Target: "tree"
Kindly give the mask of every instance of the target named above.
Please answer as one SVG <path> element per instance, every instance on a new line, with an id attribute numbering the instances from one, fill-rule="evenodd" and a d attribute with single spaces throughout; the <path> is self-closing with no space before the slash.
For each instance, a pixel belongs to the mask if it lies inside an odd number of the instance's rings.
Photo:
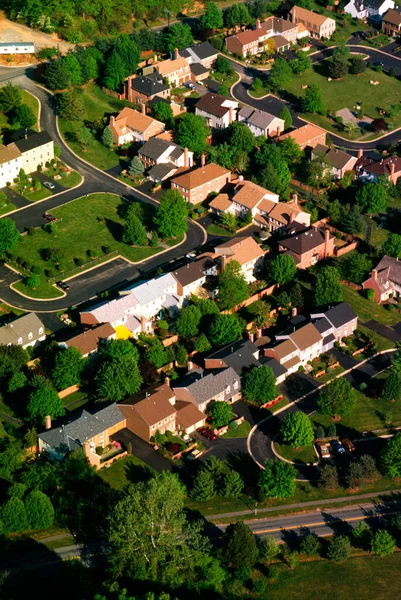
<path id="1" fill-rule="evenodd" d="M 65 413 L 63 404 L 56 391 L 49 381 L 43 378 L 41 384 L 29 394 L 29 401 L 27 407 L 27 411 L 30 419 L 38 421 L 44 425 L 46 415 L 48 415 L 53 418 L 63 415 Z"/>
<path id="2" fill-rule="evenodd" d="M 124 66 L 125 72 L 125 76 L 131 75 L 137 71 L 138 65 L 140 58 L 140 50 L 134 40 L 127 34 L 122 34 L 116 39 L 114 47 L 120 56 Z"/>
<path id="3" fill-rule="evenodd" d="M 363 478 L 365 482 L 375 481 L 380 475 L 376 465 L 375 459 L 371 455 L 367 455 L 362 455 L 359 461 L 362 466 L 363 472 Z"/>
<path id="4" fill-rule="evenodd" d="M 280 254 L 275 257 L 271 262 L 269 266 L 269 275 L 272 281 L 281 285 L 284 285 L 290 282 L 294 277 L 296 273 L 297 269 L 296 264 L 293 257 L 285 254 Z"/>
<path id="5" fill-rule="evenodd" d="M 252 22 L 247 5 L 243 4 L 233 4 L 226 9 L 223 14 L 224 18 L 224 23 L 226 27 L 232 27 L 236 25 L 246 25 Z"/>
<path id="6" fill-rule="evenodd" d="M 206 470 L 201 469 L 198 473 L 194 481 L 193 487 L 190 494 L 191 498 L 200 501 L 206 501 L 214 497 L 216 494 L 214 479 L 211 473 Z"/>
<path id="7" fill-rule="evenodd" d="M 298 309 L 302 309 L 304 306 L 305 301 L 304 296 L 304 294 L 301 285 L 297 282 L 292 288 L 290 293 L 291 303 L 292 306 Z"/>
<path id="8" fill-rule="evenodd" d="M 218 6 L 215 2 L 208 2 L 206 5 L 206 10 L 201 16 L 199 20 L 200 27 L 204 29 L 218 29 L 223 27 L 223 17 L 222 12 Z"/>
<path id="9" fill-rule="evenodd" d="M 166 352 L 161 341 L 155 337 L 148 337 L 144 340 L 141 338 L 147 345 L 145 356 L 148 361 L 157 368 L 159 368 L 165 364 L 166 364 L 167 360 Z"/>
<path id="10" fill-rule="evenodd" d="M 232 75 L 232 74 L 234 70 L 230 62 L 227 58 L 220 54 L 219 54 L 214 64 L 214 67 L 215 71 L 223 75 L 228 75 L 226 76 Z"/>
<path id="11" fill-rule="evenodd" d="M 240 264 L 235 260 L 230 260 L 226 265 L 219 277 L 219 283 L 218 304 L 222 310 L 228 309 L 244 301 L 249 295 L 248 285 L 242 272 Z"/>
<path id="12" fill-rule="evenodd" d="M 237 522 L 229 525 L 224 532 L 222 544 L 222 558 L 227 565 L 234 569 L 244 568 L 245 567 L 252 568 L 256 562 L 258 557 L 258 550 L 255 537 L 252 532 L 249 526 L 242 522 Z"/>
<path id="13" fill-rule="evenodd" d="M 319 272 L 316 279 L 315 296 L 315 306 L 324 306 L 333 303 L 340 302 L 343 300 L 341 284 L 340 283 L 340 276 L 338 270 L 334 267 L 329 266 L 327 267 L 323 267 Z"/>
<path id="14" fill-rule="evenodd" d="M 315 533 L 309 533 L 302 537 L 300 545 L 300 551 L 304 554 L 310 556 L 314 556 L 319 554 L 321 549 L 321 543 L 318 537 Z"/>
<path id="15" fill-rule="evenodd" d="M 26 350 L 19 346 L 13 345 L 8 346 L 6 345 L 0 345 L 0 380 L 22 369 L 29 361 L 29 356 Z M 5 219 L 0 219 L 0 228 L 1 226 L 1 222 Z"/>
<path id="16" fill-rule="evenodd" d="M 25 104 L 20 104 L 22 105 L 17 106 L 13 114 L 13 124 L 18 125 L 23 128 L 29 128 L 34 126 L 37 122 L 37 118 L 33 111 L 29 106 Z"/>
<path id="17" fill-rule="evenodd" d="M 256 164 L 259 166 L 258 179 L 258 183 L 262 186 L 280 195 L 286 195 L 288 189 L 288 185 L 291 179 L 291 173 L 287 163 L 281 153 L 280 147 L 273 144 L 264 144 L 255 157 Z"/>
<path id="18" fill-rule="evenodd" d="M 220 312 L 218 305 L 212 300 L 208 298 L 201 298 L 191 294 L 190 299 L 190 303 L 198 307 L 201 312 L 202 316 L 218 315 Z"/>
<path id="19" fill-rule="evenodd" d="M 337 435 L 336 426 L 334 422 L 330 423 L 328 429 L 327 428 L 327 433 L 328 437 L 334 437 Z"/>
<path id="20" fill-rule="evenodd" d="M 85 114 L 85 110 L 83 101 L 82 90 L 71 88 L 59 96 L 58 101 L 58 108 L 60 116 L 67 121 L 78 121 L 84 118 Z"/>
<path id="21" fill-rule="evenodd" d="M 297 143 L 296 143 L 292 137 L 288 137 L 280 142 L 280 149 L 282 157 L 286 160 L 288 164 L 293 164 L 291 163 L 298 162 L 302 158 L 303 152 Z"/>
<path id="22" fill-rule="evenodd" d="M 211 349 L 211 345 L 205 334 L 202 333 L 197 339 L 195 342 L 195 349 L 200 353 L 206 352 Z"/>
<path id="23" fill-rule="evenodd" d="M 227 139 L 229 146 L 234 153 L 239 152 L 244 152 L 248 154 L 252 152 L 255 146 L 255 138 L 252 132 L 246 124 L 237 121 L 233 121 L 229 126 L 227 130 Z"/>
<path id="24" fill-rule="evenodd" d="M 305 413 L 299 411 L 294 413 L 289 413 L 285 418 L 281 427 L 281 434 L 284 442 L 295 448 L 302 446 L 310 446 L 315 438 L 312 423 Z"/>
<path id="25" fill-rule="evenodd" d="M 210 133 L 206 121 L 203 117 L 190 113 L 186 113 L 178 122 L 176 128 L 176 133 L 175 137 L 178 144 L 185 148 L 186 147 L 191 151 L 198 155 L 202 154 L 206 145 L 206 139 Z"/>
<path id="26" fill-rule="evenodd" d="M 241 496 L 244 487 L 244 483 L 241 477 L 237 471 L 232 470 L 225 474 L 223 478 L 222 485 L 220 493 L 222 497 L 229 498 L 237 498 Z"/>
<path id="27" fill-rule="evenodd" d="M 141 573 L 142 578 L 162 581 L 167 585 L 173 581 L 180 586 L 184 572 L 190 581 L 197 568 L 204 563 L 204 558 L 210 551 L 210 543 L 200 535 L 200 522 L 189 523 L 183 510 L 184 494 L 183 486 L 176 475 L 164 471 L 147 481 L 141 481 L 126 488 L 125 492 L 110 510 L 108 534 L 108 541 L 111 547 L 110 555 L 113 577 L 117 577 L 126 574 Z"/>
<path id="28" fill-rule="evenodd" d="M 300 75 L 311 68 L 312 64 L 311 58 L 304 52 L 302 51 L 297 53 L 297 59 L 290 61 L 290 67 L 293 73 Z"/>
<path id="29" fill-rule="evenodd" d="M 14 110 L 22 104 L 23 100 L 22 94 L 22 90 L 14 85 L 9 81 L 0 91 L 0 107 L 2 111 L 6 114 Z"/>
<path id="30" fill-rule="evenodd" d="M 69 53 L 61 59 L 64 68 L 68 78 L 70 85 L 81 85 L 83 82 L 81 65 L 75 55 L 71 53 Z"/>
<path id="31" fill-rule="evenodd" d="M 163 101 L 159 101 L 152 105 L 152 115 L 161 122 L 165 123 L 168 129 L 172 129 L 174 125 L 174 117 L 172 108 L 170 103 Z"/>
<path id="32" fill-rule="evenodd" d="M 351 546 L 349 538 L 345 536 L 334 536 L 329 543 L 327 553 L 327 559 L 337 562 L 341 562 L 349 558 L 351 551 Z"/>
<path id="33" fill-rule="evenodd" d="M 59 58 L 59 59 L 52 60 L 45 65 L 44 76 L 44 80 L 46 87 L 52 90 L 61 90 L 67 88 L 71 83 L 69 78 L 69 74 L 65 64 L 63 60 Z"/>
<path id="34" fill-rule="evenodd" d="M 29 529 L 29 523 L 25 506 L 22 500 L 18 498 L 11 498 L 1 507 L 0 514 L 0 520 L 2 524 L 2 533 L 7 533 L 7 534 L 25 531 Z"/>
<path id="35" fill-rule="evenodd" d="M 326 490 L 333 490 L 337 488 L 339 484 L 337 468 L 331 465 L 324 465 L 320 471 L 319 480 L 319 487 L 320 487 Z"/>
<path id="36" fill-rule="evenodd" d="M 210 327 L 208 337 L 212 344 L 216 346 L 223 346 L 235 341 L 241 337 L 243 326 L 241 322 L 236 315 L 226 314 L 216 315 Z"/>
<path id="37" fill-rule="evenodd" d="M 16 373 L 15 371 L 9 380 L 8 379 L 8 384 L 7 389 L 8 393 L 13 393 L 18 390 L 24 388 L 27 382 L 27 378 L 25 374 L 21 371 L 16 371 Z"/>
<path id="38" fill-rule="evenodd" d="M 342 229 L 347 233 L 353 234 L 357 234 L 361 232 L 363 228 L 364 222 L 360 209 L 357 204 L 353 204 L 350 208 L 348 212 L 344 217 L 342 221 Z"/>
<path id="39" fill-rule="evenodd" d="M 384 400 L 391 401 L 397 401 L 397 402 L 401 400 L 401 373 L 394 371 L 396 372 L 391 372 L 385 381 L 381 395 Z"/>
<path id="40" fill-rule="evenodd" d="M 335 56 L 333 55 L 332 59 L 328 63 L 328 73 L 330 78 L 337 79 L 344 77 L 348 72 L 348 60 L 344 57 L 339 55 Z"/>
<path id="41" fill-rule="evenodd" d="M 32 289 L 36 289 L 40 284 L 40 277 L 37 275 L 31 274 L 33 275 L 31 275 L 25 279 L 25 284 L 28 288 Z"/>
<path id="42" fill-rule="evenodd" d="M 302 100 L 302 112 L 325 115 L 327 111 L 326 110 L 321 90 L 318 84 L 312 84 L 308 86 L 308 87 Z"/>
<path id="43" fill-rule="evenodd" d="M 180 345 L 182 344 L 178 344 L 175 348 L 175 357 L 178 364 L 183 366 L 187 364 L 188 360 L 188 353 L 185 347 L 186 346 Z"/>
<path id="44" fill-rule="evenodd" d="M 257 328 L 262 328 L 266 323 L 269 317 L 269 314 L 272 306 L 263 300 L 259 300 L 254 303 L 247 308 L 252 317 L 253 322 Z"/>
<path id="45" fill-rule="evenodd" d="M 173 52 L 176 48 L 180 49 L 190 47 L 193 43 L 193 38 L 191 29 L 189 25 L 182 23 L 174 23 L 170 28 L 167 34 L 163 35 L 163 43 L 165 52 Z"/>
<path id="46" fill-rule="evenodd" d="M 106 361 L 110 362 L 114 360 L 118 360 L 128 358 L 138 361 L 139 359 L 139 353 L 137 347 L 128 339 L 112 339 L 106 340 L 101 344 L 99 351 L 99 357 L 102 362 Z"/>
<path id="47" fill-rule="evenodd" d="M 382 470 L 385 475 L 388 475 L 393 478 L 397 478 L 401 477 L 401 433 L 397 433 L 397 434 L 388 440 L 381 454 L 381 460 Z"/>
<path id="48" fill-rule="evenodd" d="M 102 143 L 107 147 L 111 148 L 114 144 L 114 137 L 110 127 L 106 126 L 103 131 L 102 136 Z"/>
<path id="49" fill-rule="evenodd" d="M 181 236 L 188 230 L 186 203 L 184 199 L 178 191 L 173 189 L 165 191 L 161 197 L 159 206 L 154 220 L 159 234 L 163 239 L 167 239 Z"/>
<path id="50" fill-rule="evenodd" d="M 396 233 L 390 233 L 387 239 L 384 243 L 382 249 L 383 254 L 391 256 L 397 258 L 401 258 L 401 235 Z"/>
<path id="51" fill-rule="evenodd" d="M 259 405 L 261 405 L 272 400 L 277 397 L 278 391 L 276 384 L 276 378 L 271 368 L 265 364 L 260 367 L 255 367 L 244 373 L 242 380 L 242 390 L 243 394 L 249 401 Z"/>
<path id="52" fill-rule="evenodd" d="M 315 435 L 315 439 L 320 439 L 325 437 L 325 433 L 324 428 L 320 425 L 316 428 Z"/>
<path id="53" fill-rule="evenodd" d="M 346 478 L 347 485 L 350 489 L 354 489 L 359 487 L 364 483 L 363 469 L 362 465 L 358 462 L 352 462 L 349 466 L 348 472 Z"/>
<path id="54" fill-rule="evenodd" d="M 375 533 L 372 538 L 371 543 L 371 547 L 373 554 L 383 557 L 393 553 L 395 549 L 396 543 L 394 538 L 388 531 L 379 529 Z"/>
<path id="55" fill-rule="evenodd" d="M 51 375 L 52 382 L 57 390 L 63 390 L 69 386 L 76 385 L 81 383 L 81 377 L 87 361 L 83 359 L 81 351 L 77 348 L 72 346 L 66 349 L 60 349 L 55 356 L 54 365 Z"/>
<path id="56" fill-rule="evenodd" d="M 181 310 L 181 311 L 176 322 L 175 329 L 177 334 L 181 337 L 185 339 L 189 339 L 197 336 L 199 324 L 202 316 L 200 309 L 194 305 L 189 305 Z"/>
<path id="57" fill-rule="evenodd" d="M 387 207 L 387 195 L 385 187 L 381 182 L 376 183 L 368 183 L 361 186 L 356 194 L 356 201 L 362 212 L 370 214 L 376 213 L 385 212 Z"/>
<path id="58" fill-rule="evenodd" d="M 211 419 L 213 428 L 220 428 L 226 426 L 230 421 L 232 417 L 232 411 L 231 406 L 227 402 L 221 401 L 216 401 L 210 403 L 208 407 L 208 412 Z"/>
<path id="59" fill-rule="evenodd" d="M 221 216 L 221 222 L 222 226 L 226 228 L 230 232 L 234 233 L 238 226 L 238 222 L 237 218 L 234 214 L 230 213 L 226 212 L 228 213 L 223 213 Z"/>
<path id="60" fill-rule="evenodd" d="M 353 252 L 343 260 L 341 267 L 341 271 L 345 279 L 359 285 L 368 278 L 367 276 L 372 267 L 372 262 L 368 256 L 369 255 Z"/>
<path id="61" fill-rule="evenodd" d="M 20 240 L 20 234 L 13 220 L 8 218 L 2 218 L 0 221 L 0 256 L 4 256 L 5 252 L 11 252 L 15 249 L 17 245 Z"/>
<path id="62" fill-rule="evenodd" d="M 367 67 L 366 61 L 361 58 L 357 57 L 354 57 L 350 59 L 350 64 L 349 71 L 351 74 L 358 75 L 363 73 L 366 71 Z"/>
<path id="63" fill-rule="evenodd" d="M 271 89 L 275 91 L 286 89 L 292 78 L 292 72 L 288 62 L 282 57 L 278 57 L 274 62 L 270 70 L 268 82 Z"/>
<path id="64" fill-rule="evenodd" d="M 125 66 L 123 60 L 118 52 L 114 48 L 106 62 L 104 82 L 105 86 L 109 89 L 114 91 L 118 91 L 122 83 L 127 75 Z"/>
<path id="65" fill-rule="evenodd" d="M 350 383 L 343 376 L 332 381 L 326 386 L 320 390 L 317 402 L 320 410 L 322 413 L 336 418 L 350 414 L 356 405 L 356 398 L 355 393 Z"/>
<path id="66" fill-rule="evenodd" d="M 134 156 L 130 163 L 128 174 L 133 177 L 135 177 L 142 176 L 144 172 L 144 166 L 142 162 L 138 156 Z"/>
<path id="67" fill-rule="evenodd" d="M 128 357 L 104 363 L 99 369 L 95 378 L 96 389 L 98 397 L 101 399 L 113 401 L 119 401 L 126 397 L 136 393 L 140 388 L 142 380 L 136 360 Z"/>
<path id="68" fill-rule="evenodd" d="M 278 543 L 276 539 L 271 535 L 267 535 L 262 538 L 259 544 L 259 558 L 261 562 L 270 562 L 276 558 L 277 558 L 280 552 L 280 548 Z"/>
<path id="69" fill-rule="evenodd" d="M 392 356 L 392 372 L 394 372 L 401 373 L 401 343 L 398 342 L 394 345 L 396 346 L 396 350 Z"/>
<path id="70" fill-rule="evenodd" d="M 279 118 L 283 120 L 284 120 L 284 129 L 286 130 L 291 128 L 293 123 L 293 121 L 291 113 L 287 106 L 283 106 L 279 113 Z"/>
<path id="71" fill-rule="evenodd" d="M 26 498 L 25 505 L 27 516 L 31 529 L 47 529 L 52 526 L 55 516 L 54 509 L 49 497 L 41 491 L 33 490 Z"/>
<path id="72" fill-rule="evenodd" d="M 292 464 L 277 460 L 271 461 L 267 460 L 265 464 L 265 469 L 261 474 L 261 483 L 264 488 L 266 495 L 266 497 L 284 499 L 293 496 L 295 492 L 295 481 L 296 471 Z"/>
<path id="73" fill-rule="evenodd" d="M 148 244 L 147 232 L 140 218 L 134 213 L 129 210 L 127 214 L 126 219 L 123 230 L 122 241 L 127 244 L 132 245 L 140 246 L 144 246 Z"/>

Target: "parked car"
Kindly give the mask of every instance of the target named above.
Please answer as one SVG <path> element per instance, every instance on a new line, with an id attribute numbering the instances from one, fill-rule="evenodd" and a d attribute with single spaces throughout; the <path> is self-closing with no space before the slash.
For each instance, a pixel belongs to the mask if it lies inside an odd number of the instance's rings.
<path id="1" fill-rule="evenodd" d="M 43 186 L 49 189 L 50 190 L 51 190 L 55 189 L 55 185 L 51 182 L 49 181 L 45 181 L 44 183 L 43 181 Z"/>
<path id="2" fill-rule="evenodd" d="M 65 291 L 67 291 L 71 288 L 70 287 L 67 282 L 59 281 L 55 283 L 57 286 Z"/>
<path id="3" fill-rule="evenodd" d="M 192 260 L 196 258 L 196 254 L 195 252 L 191 252 L 191 253 L 186 254 L 186 258 Z"/>
<path id="4" fill-rule="evenodd" d="M 194 460 L 198 458 L 202 455 L 202 453 L 199 449 L 195 449 L 187 454 L 186 453 L 186 458 L 189 460 Z"/>
<path id="5" fill-rule="evenodd" d="M 49 213 L 45 213 L 44 215 L 43 213 L 43 218 L 48 221 L 53 222 L 57 220 L 56 217 L 55 217 Z"/>
<path id="6" fill-rule="evenodd" d="M 195 89 L 195 85 L 194 84 L 190 82 L 186 82 L 185 84 L 184 82 L 184 86 L 189 88 L 190 89 Z"/>
<path id="7" fill-rule="evenodd" d="M 345 454 L 345 449 L 343 445 L 337 440 L 331 440 L 330 444 L 334 451 L 338 454 Z"/>
<path id="8" fill-rule="evenodd" d="M 351 440 L 347 439 L 349 438 L 345 438 L 341 440 L 341 441 L 347 451 L 351 452 L 355 451 L 355 447 Z"/>
<path id="9" fill-rule="evenodd" d="M 213 441 L 217 438 L 216 434 L 213 433 L 213 431 L 206 427 L 202 427 L 198 429 L 198 431 L 199 433 L 211 441 Z"/>
<path id="10" fill-rule="evenodd" d="M 329 459 L 330 457 L 330 453 L 329 446 L 326 444 L 318 444 L 318 450 L 322 459 Z"/>

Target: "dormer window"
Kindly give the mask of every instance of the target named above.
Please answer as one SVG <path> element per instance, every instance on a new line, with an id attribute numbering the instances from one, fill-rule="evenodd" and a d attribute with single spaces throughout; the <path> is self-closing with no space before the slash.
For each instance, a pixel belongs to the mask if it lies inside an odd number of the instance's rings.
<path id="1" fill-rule="evenodd" d="M 122 127 L 122 133 L 125 134 L 126 132 L 126 127 Z"/>
<path id="2" fill-rule="evenodd" d="M 23 341 L 21 337 L 18 339 L 18 345 L 22 345 Z"/>
<path id="3" fill-rule="evenodd" d="M 32 332 L 29 332 L 28 337 L 29 340 L 32 340 L 33 336 Z"/>
<path id="4" fill-rule="evenodd" d="M 41 326 L 39 329 L 39 334 L 42 335 L 43 333 L 43 329 Z"/>

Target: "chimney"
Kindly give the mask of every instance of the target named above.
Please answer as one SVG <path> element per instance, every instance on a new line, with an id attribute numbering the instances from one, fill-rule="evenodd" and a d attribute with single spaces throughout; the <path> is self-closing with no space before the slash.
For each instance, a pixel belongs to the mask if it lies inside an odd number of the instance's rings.
<path id="1" fill-rule="evenodd" d="M 259 339 L 262 335 L 262 330 L 260 327 L 258 330 L 257 328 L 256 335 L 256 339 Z"/>
<path id="2" fill-rule="evenodd" d="M 362 158 L 363 156 L 363 151 L 364 150 L 360 149 L 358 151 L 358 158 Z"/>
<path id="3" fill-rule="evenodd" d="M 294 214 L 295 213 L 291 212 L 289 218 L 289 222 L 292 223 L 294 222 Z"/>
<path id="4" fill-rule="evenodd" d="M 164 379 L 164 384 L 168 386 L 170 385 L 170 378 L 166 376 Z"/>
<path id="5" fill-rule="evenodd" d="M 187 168 L 189 167 L 189 163 L 188 148 L 186 148 L 188 147 L 184 148 L 184 167 Z"/>
<path id="6" fill-rule="evenodd" d="M 392 181 L 392 183 L 396 183 L 392 180 L 394 179 L 395 171 L 395 165 L 393 161 L 390 166 L 390 178 Z"/>
<path id="7" fill-rule="evenodd" d="M 279 126 L 278 126 L 276 131 L 276 135 L 278 138 L 281 134 L 281 130 Z"/>
<path id="8" fill-rule="evenodd" d="M 255 337 L 253 333 L 249 332 L 247 333 L 249 334 L 247 334 L 250 341 L 253 342 L 254 342 L 254 337 Z"/>
<path id="9" fill-rule="evenodd" d="M 25 140 L 26 139 L 28 139 L 28 135 L 27 132 L 28 132 L 27 128 L 25 128 L 24 133 Z"/>
<path id="10" fill-rule="evenodd" d="M 50 430 L 51 428 L 52 420 L 51 422 L 51 417 L 52 416 L 49 415 L 45 416 L 45 428 L 46 430 Z"/>
<path id="11" fill-rule="evenodd" d="M 261 24 L 260 19 L 257 19 L 256 22 L 256 29 L 261 29 Z"/>
<path id="12" fill-rule="evenodd" d="M 86 457 L 89 457 L 90 455 L 90 445 L 88 441 L 84 441 L 86 442 L 83 442 L 82 446 Z"/>
<path id="13" fill-rule="evenodd" d="M 373 269 L 371 275 L 372 273 L 372 278 L 375 280 L 377 280 L 377 270 L 375 269 Z"/>
<path id="14" fill-rule="evenodd" d="M 294 204 L 298 204 L 298 196 L 295 192 L 292 196 L 292 201 Z"/>
<path id="15" fill-rule="evenodd" d="M 115 116 L 111 116 L 110 119 L 110 126 L 114 126 L 115 124 Z"/>
<path id="16" fill-rule="evenodd" d="M 144 116 L 146 113 L 146 107 L 144 103 L 142 103 L 141 108 L 141 112 Z"/>
<path id="17" fill-rule="evenodd" d="M 234 110 L 232 106 L 230 106 L 229 109 L 229 124 L 231 124 L 233 122 L 234 118 Z"/>
<path id="18" fill-rule="evenodd" d="M 190 360 L 189 360 L 187 365 L 188 371 L 189 373 L 192 369 L 193 371 L 194 366 L 193 362 Z"/>
<path id="19" fill-rule="evenodd" d="M 201 157 L 201 166 L 204 167 L 205 167 L 205 162 L 206 158 L 205 154 L 202 154 Z"/>
<path id="20" fill-rule="evenodd" d="M 235 25 L 235 31 L 237 34 L 240 30 L 240 27 L 237 25 Z"/>
<path id="21" fill-rule="evenodd" d="M 292 307 L 291 310 L 291 315 L 292 317 L 296 317 L 297 315 L 297 309 L 296 307 Z"/>
<path id="22" fill-rule="evenodd" d="M 141 319 L 141 333 L 146 333 L 146 321 L 145 317 L 142 316 Z"/>
<path id="23" fill-rule="evenodd" d="M 221 257 L 221 272 L 223 272 L 227 264 L 227 257 L 223 254 Z"/>
<path id="24" fill-rule="evenodd" d="M 158 59 L 158 58 L 157 54 L 154 54 L 153 61 L 155 63 L 157 63 Z"/>
<path id="25" fill-rule="evenodd" d="M 179 52 L 178 48 L 175 48 L 174 51 L 174 58 L 176 61 L 179 57 Z"/>

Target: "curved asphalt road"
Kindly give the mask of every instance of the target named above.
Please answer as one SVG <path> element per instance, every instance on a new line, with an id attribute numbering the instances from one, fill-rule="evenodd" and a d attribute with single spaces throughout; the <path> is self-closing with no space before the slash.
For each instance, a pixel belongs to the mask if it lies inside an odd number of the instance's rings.
<path id="1" fill-rule="evenodd" d="M 14 84 L 24 88 L 38 98 L 41 104 L 40 124 L 42 129 L 47 131 L 62 150 L 61 158 L 85 177 L 84 183 L 79 187 L 65 191 L 44 201 L 30 205 L 10 215 L 20 231 L 30 227 L 42 225 L 44 213 L 80 197 L 97 192 L 118 194 L 130 202 L 146 202 L 157 204 L 152 198 L 137 191 L 104 172 L 90 165 L 72 153 L 58 132 L 53 96 L 31 80 L 33 68 L 19 69 L 0 68 L 0 84 L 12 79 Z M 20 279 L 19 275 L 11 271 L 5 266 L 0 267 L 0 297 L 6 303 L 26 311 L 45 312 L 55 312 L 86 301 L 104 290 L 120 284 L 128 283 L 135 278 L 160 267 L 167 270 L 173 270 L 173 262 L 205 243 L 205 231 L 193 221 L 189 221 L 189 228 L 185 242 L 165 253 L 157 255 L 138 265 L 133 265 L 121 259 L 117 259 L 94 270 L 83 274 L 71 280 L 70 289 L 66 297 L 54 300 L 40 301 L 27 299 L 12 290 L 9 284 Z"/>
<path id="2" fill-rule="evenodd" d="M 240 102 L 251 106 L 258 109 L 278 115 L 283 106 L 289 107 L 293 116 L 293 124 L 297 126 L 305 125 L 305 121 L 299 117 L 300 111 L 287 103 L 286 101 L 272 95 L 259 99 L 252 98 L 248 93 L 255 77 L 265 78 L 267 73 L 254 67 L 248 67 L 234 61 L 230 61 L 233 67 L 241 77 L 240 81 L 233 87 L 232 92 L 233 97 Z M 330 132 L 328 132 L 333 143 L 354 152 L 362 147 L 365 150 L 373 150 L 383 146 L 387 146 L 395 142 L 401 143 L 401 131 L 393 131 L 377 140 L 363 143 L 359 142 L 353 142 L 342 138 Z M 368 56 L 371 63 L 380 62 L 384 64 L 384 70 L 394 69 L 397 75 L 401 75 L 401 59 L 391 54 L 364 46 L 353 45 L 349 45 L 350 52 L 355 53 L 361 53 Z M 333 50 L 329 48 L 324 48 L 314 53 L 311 57 L 313 63 L 319 62 L 325 58 L 331 56 Z"/>

